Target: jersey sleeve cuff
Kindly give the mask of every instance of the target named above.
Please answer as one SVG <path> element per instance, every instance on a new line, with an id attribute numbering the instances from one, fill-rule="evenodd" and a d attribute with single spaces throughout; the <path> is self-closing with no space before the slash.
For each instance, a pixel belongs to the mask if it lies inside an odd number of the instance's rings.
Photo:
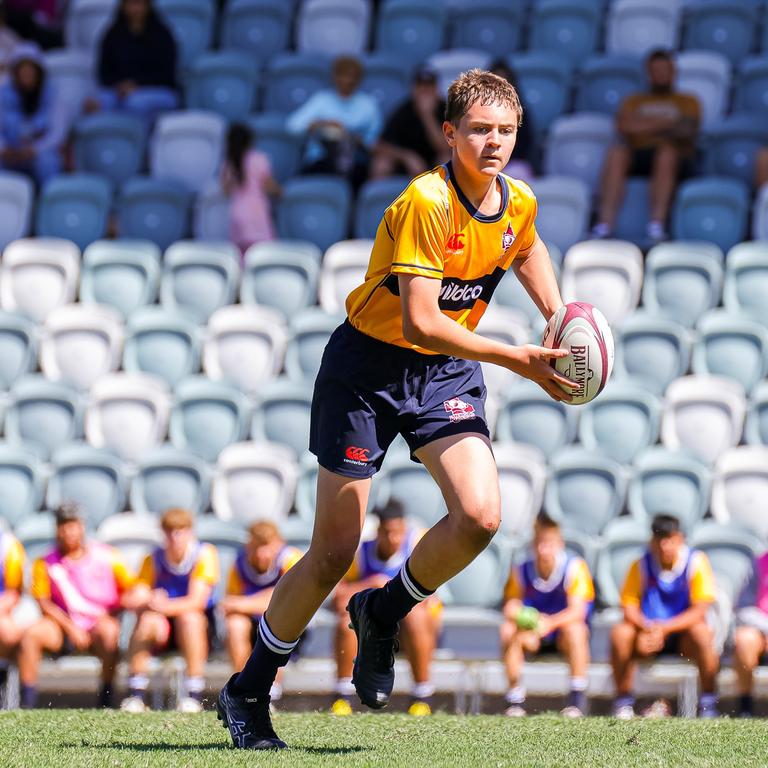
<path id="1" fill-rule="evenodd" d="M 443 270 L 435 267 L 417 265 L 399 262 L 393 262 L 389 271 L 394 274 L 410 274 L 422 276 L 435 279 L 442 279 L 443 275 Z"/>

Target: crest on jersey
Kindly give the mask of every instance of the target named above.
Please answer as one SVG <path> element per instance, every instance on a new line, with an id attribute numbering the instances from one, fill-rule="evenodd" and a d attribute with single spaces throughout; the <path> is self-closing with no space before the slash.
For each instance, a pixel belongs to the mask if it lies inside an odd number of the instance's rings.
<path id="1" fill-rule="evenodd" d="M 502 236 L 502 248 L 503 252 L 506 252 L 513 242 L 515 238 L 515 234 L 512 228 L 511 222 L 509 222 L 505 231 Z"/>

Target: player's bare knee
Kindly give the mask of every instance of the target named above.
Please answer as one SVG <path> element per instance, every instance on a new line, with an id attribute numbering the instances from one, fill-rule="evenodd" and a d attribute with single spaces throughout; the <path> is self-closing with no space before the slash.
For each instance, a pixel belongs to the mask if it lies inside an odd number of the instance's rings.
<path id="1" fill-rule="evenodd" d="M 759 631 L 752 627 L 746 626 L 741 626 L 736 628 L 734 636 L 734 653 L 737 658 L 752 657 L 755 653 L 760 654 L 761 638 Z"/>
<path id="2" fill-rule="evenodd" d="M 456 521 L 459 534 L 467 541 L 472 543 L 479 550 L 484 549 L 495 535 L 500 524 L 500 515 L 498 505 L 491 503 L 479 503 L 462 511 L 457 517 Z"/>
<path id="3" fill-rule="evenodd" d="M 332 548 L 328 548 L 323 552 L 316 552 L 311 549 L 307 556 L 309 565 L 314 579 L 317 584 L 331 589 L 339 582 L 349 569 L 354 559 L 356 547 L 356 542 L 354 546 L 347 546 L 343 544 Z"/>
<path id="4" fill-rule="evenodd" d="M 611 644 L 618 648 L 627 648 L 633 646 L 637 633 L 634 627 L 630 624 L 626 622 L 620 622 L 612 627 L 610 635 Z"/>

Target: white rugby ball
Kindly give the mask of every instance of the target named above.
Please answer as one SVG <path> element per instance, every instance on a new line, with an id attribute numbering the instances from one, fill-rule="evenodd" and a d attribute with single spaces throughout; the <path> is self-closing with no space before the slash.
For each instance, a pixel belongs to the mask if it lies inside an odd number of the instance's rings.
<path id="1" fill-rule="evenodd" d="M 543 334 L 542 345 L 548 348 L 561 348 L 569 350 L 570 355 L 551 361 L 558 373 L 579 384 L 579 388 L 572 391 L 571 405 L 580 405 L 593 400 L 604 388 L 610 376 L 614 360 L 614 340 L 606 318 L 596 307 L 585 302 L 572 302 L 562 306 L 550 319 Z"/>

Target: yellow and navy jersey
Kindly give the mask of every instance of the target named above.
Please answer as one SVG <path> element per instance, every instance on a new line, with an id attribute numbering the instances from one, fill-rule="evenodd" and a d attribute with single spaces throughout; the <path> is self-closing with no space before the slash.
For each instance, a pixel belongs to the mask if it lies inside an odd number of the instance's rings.
<path id="1" fill-rule="evenodd" d="M 344 577 L 344 581 L 350 582 L 361 581 L 379 575 L 392 578 L 398 573 L 418 542 L 424 534 L 424 530 L 409 527 L 399 548 L 387 561 L 379 559 L 377 551 L 377 542 L 376 538 L 361 542 L 352 564 Z"/>
<path id="2" fill-rule="evenodd" d="M 454 180 L 450 162 L 416 177 L 396 200 L 386 210 L 378 228 L 364 282 L 347 296 L 346 308 L 350 323 L 358 330 L 379 340 L 424 353 L 431 352 L 408 342 L 403 336 L 398 274 L 413 274 L 441 280 L 439 307 L 442 312 L 469 330 L 474 330 L 487 307 L 494 290 L 518 254 L 533 246 L 535 239 L 536 199 L 528 186 L 503 174 L 498 175 L 503 200 L 496 215 L 482 215 L 469 201 Z"/>
<path id="3" fill-rule="evenodd" d="M 213 588 L 219 583 L 219 564 L 217 551 L 212 544 L 195 542 L 181 563 L 173 564 L 168 562 L 163 548 L 158 547 L 144 559 L 137 581 L 152 589 L 164 589 L 171 598 L 186 596 L 189 592 L 190 581 L 200 579 Z M 212 589 L 207 608 L 211 607 L 216 600 Z"/>
<path id="4" fill-rule="evenodd" d="M 231 568 L 228 578 L 226 594 L 239 596 L 255 594 L 266 589 L 274 587 L 285 572 L 294 566 L 303 556 L 299 550 L 289 545 L 285 545 L 278 553 L 269 569 L 261 574 L 255 570 L 248 559 L 246 548 L 240 550 Z"/>
<path id="5" fill-rule="evenodd" d="M 21 591 L 23 584 L 23 575 L 25 560 L 24 549 L 18 540 L 11 534 L 7 532 L 0 532 L 0 593 L 7 591 Z"/>

